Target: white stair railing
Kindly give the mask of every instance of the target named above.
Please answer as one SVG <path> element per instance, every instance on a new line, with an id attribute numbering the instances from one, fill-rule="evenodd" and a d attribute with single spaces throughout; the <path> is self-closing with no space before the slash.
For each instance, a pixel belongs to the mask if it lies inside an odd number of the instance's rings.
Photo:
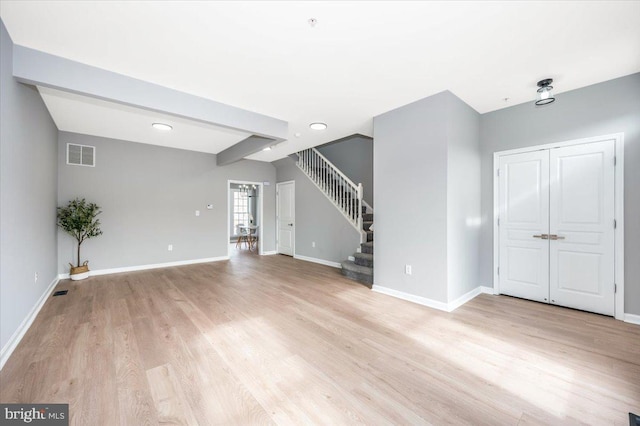
<path id="1" fill-rule="evenodd" d="M 310 148 L 297 153 L 298 157 L 296 164 L 312 181 L 339 210 L 352 225 L 359 231 L 361 238 L 361 242 L 366 242 L 366 234 L 363 229 L 363 188 L 361 183 L 357 184 L 352 181 L 325 157 L 318 151 L 314 148 Z"/>

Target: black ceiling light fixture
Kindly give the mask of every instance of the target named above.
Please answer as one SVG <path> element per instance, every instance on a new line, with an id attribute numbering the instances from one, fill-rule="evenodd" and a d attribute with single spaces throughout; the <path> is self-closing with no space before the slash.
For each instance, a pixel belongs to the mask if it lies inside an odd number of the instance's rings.
<path id="1" fill-rule="evenodd" d="M 554 87 L 550 85 L 553 81 L 553 79 L 543 79 L 537 83 L 538 88 L 537 93 L 538 93 L 537 98 L 535 105 L 540 106 L 549 104 L 554 102 L 555 100 L 551 92 Z"/>

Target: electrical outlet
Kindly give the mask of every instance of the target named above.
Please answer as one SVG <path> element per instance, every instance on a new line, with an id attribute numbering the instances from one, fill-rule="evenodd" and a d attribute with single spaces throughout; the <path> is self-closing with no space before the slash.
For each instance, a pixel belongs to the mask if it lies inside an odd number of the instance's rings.
<path id="1" fill-rule="evenodd" d="M 38 274 L 36 271 L 34 277 L 34 282 L 37 283 L 38 279 Z"/>
<path id="2" fill-rule="evenodd" d="M 412 266 L 410 265 L 405 265 L 405 274 L 410 275 L 412 275 Z"/>
<path id="3" fill-rule="evenodd" d="M 316 246 L 315 240 L 313 243 L 312 241 L 312 248 L 315 248 Z"/>
<path id="4" fill-rule="evenodd" d="M 195 211 L 195 216 L 200 216 L 200 211 L 198 210 Z"/>
<path id="5" fill-rule="evenodd" d="M 170 244 L 168 246 L 168 251 L 173 251 L 173 246 L 174 245 Z"/>

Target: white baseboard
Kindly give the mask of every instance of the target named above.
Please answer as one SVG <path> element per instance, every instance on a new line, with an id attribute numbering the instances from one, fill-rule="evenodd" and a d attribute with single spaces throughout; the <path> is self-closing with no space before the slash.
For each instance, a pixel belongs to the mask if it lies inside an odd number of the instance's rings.
<path id="1" fill-rule="evenodd" d="M 451 312 L 459 307 L 463 305 L 477 296 L 482 293 L 481 287 L 477 287 L 464 294 L 453 301 L 447 304 L 447 312 Z"/>
<path id="2" fill-rule="evenodd" d="M 139 271 L 153 269 L 177 266 L 181 266 L 195 264 L 229 260 L 229 256 L 222 256 L 218 257 L 187 260 L 161 263 L 157 264 L 151 264 L 134 266 L 114 268 L 90 271 L 90 276 L 95 276 L 127 272 Z M 58 279 L 68 279 L 70 274 L 60 274 Z"/>
<path id="3" fill-rule="evenodd" d="M 274 250 L 272 251 L 266 251 L 259 254 L 263 255 L 276 255 L 277 253 L 278 252 Z"/>
<path id="4" fill-rule="evenodd" d="M 495 292 L 493 287 L 483 286 L 478 287 L 481 289 L 481 293 L 495 295 Z"/>
<path id="5" fill-rule="evenodd" d="M 624 314 L 624 321 L 630 323 L 638 325 L 640 325 L 640 315 L 630 314 Z"/>
<path id="6" fill-rule="evenodd" d="M 49 296 L 55 288 L 59 281 L 60 280 L 56 277 L 49 285 L 27 316 L 5 345 L 0 352 L 0 369 L 1 371 L 7 361 L 30 327 L 45 303 Z"/>
<path id="7" fill-rule="evenodd" d="M 395 297 L 401 299 L 416 303 L 421 305 L 440 310 L 448 312 L 448 308 L 447 303 L 442 302 L 414 295 L 396 290 L 381 286 L 377 285 L 373 285 L 372 288 L 373 291 Z"/>
<path id="8" fill-rule="evenodd" d="M 451 312 L 474 298 L 480 294 L 493 294 L 493 288 L 482 286 L 477 287 L 451 302 L 447 303 L 434 300 L 388 288 L 377 285 L 373 285 L 371 290 L 381 293 L 429 307 L 447 312 Z"/>
<path id="9" fill-rule="evenodd" d="M 320 264 L 336 268 L 341 268 L 341 264 L 339 262 L 327 261 L 327 260 L 310 257 L 294 254 L 294 258 L 297 259 L 306 261 Z"/>

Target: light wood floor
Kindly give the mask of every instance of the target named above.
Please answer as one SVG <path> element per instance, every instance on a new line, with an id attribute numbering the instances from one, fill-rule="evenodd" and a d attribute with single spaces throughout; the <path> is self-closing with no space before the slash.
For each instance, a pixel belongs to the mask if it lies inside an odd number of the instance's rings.
<path id="1" fill-rule="evenodd" d="M 201 424 L 465 424 L 565 424 L 627 425 L 629 411 L 640 412 L 640 327 L 609 318 L 505 297 L 481 295 L 454 312 L 445 313 L 382 295 L 341 277 L 338 270 L 281 256 L 245 256 L 240 253 L 229 261 L 97 277 L 79 283 L 61 282 L 57 288 L 70 290 L 67 296 L 50 298 L 32 326 L 0 374 L 1 402 L 70 403 L 71 424 L 86 425 Z"/>

